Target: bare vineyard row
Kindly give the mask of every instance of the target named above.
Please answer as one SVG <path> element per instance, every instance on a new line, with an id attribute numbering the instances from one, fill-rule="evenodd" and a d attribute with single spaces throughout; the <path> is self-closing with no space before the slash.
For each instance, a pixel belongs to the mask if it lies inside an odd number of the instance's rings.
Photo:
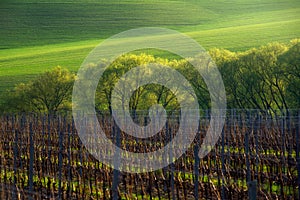
<path id="1" fill-rule="evenodd" d="M 232 111 L 228 114 L 222 134 L 217 144 L 209 154 L 203 159 L 199 159 L 198 152 L 209 125 L 209 115 L 205 114 L 201 119 L 197 135 L 187 152 L 180 157 L 177 161 L 167 167 L 153 172 L 133 174 L 114 170 L 95 159 L 82 144 L 70 117 L 30 115 L 12 115 L 2 116 L 0 122 L 0 199 L 3 199 L 109 199 L 247 199 L 254 195 L 259 199 L 299 199 L 299 186 L 300 158 L 299 154 L 300 142 L 299 126 L 300 118 L 298 113 L 278 116 L 263 114 L 256 112 L 249 113 Z M 120 131 L 110 116 L 99 116 L 100 125 L 106 132 L 107 137 L 120 147 L 128 151 L 137 152 L 149 152 L 162 147 L 168 143 L 176 133 L 178 126 L 176 120 L 178 116 L 171 118 L 162 131 L 149 139 L 135 139 Z"/>

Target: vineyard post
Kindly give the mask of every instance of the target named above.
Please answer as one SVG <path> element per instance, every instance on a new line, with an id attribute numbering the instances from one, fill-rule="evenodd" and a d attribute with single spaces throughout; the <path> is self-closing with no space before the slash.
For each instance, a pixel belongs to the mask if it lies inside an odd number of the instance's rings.
<path id="1" fill-rule="evenodd" d="M 46 150 L 48 150 L 47 155 L 48 153 L 47 158 L 48 158 L 47 161 L 47 165 L 48 165 L 49 165 L 50 167 L 51 161 L 51 121 L 50 114 L 48 114 L 47 117 L 48 117 L 47 124 L 47 131 L 48 133 L 47 138 L 48 136 L 47 141 L 47 145 L 48 149 Z M 49 171 L 50 173 L 50 168 L 49 170 L 48 166 L 47 167 L 47 168 Z"/>
<path id="2" fill-rule="evenodd" d="M 13 179 L 14 185 L 17 189 L 16 184 L 17 186 L 17 178 L 16 173 L 17 175 L 17 161 L 19 160 L 18 153 L 18 132 L 19 131 L 15 130 L 14 115 L 12 115 L 12 133 L 16 133 L 15 134 L 13 153 L 13 158 L 14 162 L 13 166 L 14 172 L 14 177 Z M 16 194 L 17 190 L 16 192 L 12 192 L 13 196 L 11 197 L 14 199 L 16 199 Z"/>
<path id="3" fill-rule="evenodd" d="M 173 162 L 171 163 L 169 167 L 170 171 L 169 178 L 170 176 L 170 185 L 171 189 L 172 199 L 175 199 L 175 190 L 174 183 L 175 185 L 174 180 L 174 164 Z M 171 123 L 168 127 L 167 131 L 166 129 L 169 139 L 169 141 L 172 141 L 173 140 L 172 133 L 173 135 L 172 130 L 172 125 Z M 173 160 L 174 156 L 173 154 L 174 148 L 174 146 L 170 146 L 171 150 L 170 151 L 169 158 L 172 162 Z M 173 115 L 172 118 L 173 120 Z"/>
<path id="4" fill-rule="evenodd" d="M 34 172 L 33 173 L 34 168 L 33 170 L 34 160 L 34 143 L 33 136 L 34 132 L 33 131 L 32 122 L 30 122 L 30 150 L 29 167 L 28 183 L 29 189 L 29 193 L 33 194 L 33 174 Z M 29 199 L 33 199 L 31 195 Z"/>
<path id="5" fill-rule="evenodd" d="M 244 142 L 245 144 L 245 148 L 246 164 L 246 169 L 247 167 L 246 176 L 246 181 L 249 182 L 251 181 L 250 170 L 249 153 L 249 136 L 250 128 L 248 123 L 250 119 L 250 113 L 247 113 L 245 119 L 246 127 L 245 138 Z"/>
<path id="6" fill-rule="evenodd" d="M 224 160 L 225 152 L 225 140 L 224 133 L 225 135 L 224 129 L 224 127 L 221 133 L 221 135 L 222 133 L 221 138 L 222 136 L 221 141 L 222 139 L 221 143 L 222 141 L 221 157 L 222 173 L 221 172 L 222 176 L 221 191 L 221 199 L 225 199 L 225 185 L 224 187 L 225 179 L 224 180 L 225 172 L 225 164 Z"/>
<path id="7" fill-rule="evenodd" d="M 287 115 L 286 117 L 283 113 L 282 116 L 283 114 L 281 121 L 281 128 L 280 126 L 281 132 L 281 139 L 282 137 L 281 142 L 282 142 L 281 145 L 281 149 L 282 155 L 283 165 L 285 165 L 281 167 L 285 167 L 286 160 L 285 159 L 286 146 L 285 143 L 286 143 L 285 138 L 286 127 L 287 121 Z"/>
<path id="8" fill-rule="evenodd" d="M 249 196 L 249 200 L 256 200 L 257 192 L 257 188 L 256 190 L 257 186 L 257 181 L 255 180 L 253 181 L 251 181 L 247 183 L 248 185 Z"/>
<path id="9" fill-rule="evenodd" d="M 199 185 L 199 171 L 200 159 L 198 154 L 199 152 L 199 145 L 198 141 L 199 141 L 197 138 L 196 143 L 194 149 L 195 162 L 194 167 L 195 180 L 194 187 L 194 194 L 195 200 L 199 199 L 199 195 L 198 191 Z"/>
<path id="10" fill-rule="evenodd" d="M 258 140 L 258 136 L 260 132 L 260 126 L 262 122 L 261 121 L 261 114 L 260 116 L 257 112 L 256 115 L 256 117 L 255 122 L 256 120 L 254 132 L 255 136 L 254 134 L 255 140 L 255 154 L 256 152 L 255 159 L 256 166 L 255 168 L 256 172 L 255 173 L 255 179 L 258 179 L 259 165 L 259 151 L 258 146 L 259 148 Z"/>
<path id="11" fill-rule="evenodd" d="M 250 112 L 248 112 L 246 118 L 246 126 L 247 128 L 245 138 L 245 145 L 246 163 L 247 172 L 246 179 L 248 188 L 248 192 L 249 200 L 256 200 L 257 193 L 256 189 L 257 185 L 257 181 L 251 181 L 251 177 L 250 160 L 250 148 L 249 135 L 251 132 L 253 128 L 252 124 L 253 124 L 252 120 L 252 116 Z"/>
<path id="12" fill-rule="evenodd" d="M 68 160 L 68 184 L 67 199 L 70 195 L 71 191 L 71 178 L 72 180 L 71 175 L 71 131 L 70 124 L 68 124 L 68 129 L 67 127 L 68 135 L 68 144 L 67 148 Z"/>
<path id="13" fill-rule="evenodd" d="M 300 149 L 300 109 L 298 112 L 298 120 L 296 134 L 296 159 L 297 163 L 298 179 L 298 196 L 300 200 L 300 157 L 299 153 Z"/>
<path id="14" fill-rule="evenodd" d="M 63 145 L 63 131 L 59 125 L 59 121 L 58 119 L 58 124 L 59 128 L 58 126 L 59 142 L 59 156 L 58 160 L 59 170 L 58 177 L 59 175 L 58 180 L 59 178 L 58 187 L 58 192 L 59 194 L 58 199 L 61 199 L 62 197 L 62 190 L 61 186 L 62 178 L 62 165 L 63 157 L 62 159 Z M 65 121 L 64 122 L 65 124 Z"/>
<path id="15" fill-rule="evenodd" d="M 121 146 L 120 129 L 116 126 L 114 126 L 113 131 L 113 132 L 117 133 L 115 134 L 114 135 L 116 139 L 116 149 L 114 157 L 113 156 L 114 162 L 113 176 L 112 191 L 112 199 L 115 200 L 119 199 L 118 191 L 119 179 L 120 171 L 118 170 L 120 166 L 120 161 L 121 157 L 120 150 L 117 148 Z"/>
<path id="16" fill-rule="evenodd" d="M 200 160 L 199 153 L 200 147 L 199 145 L 201 141 L 200 142 L 201 136 L 201 120 L 199 117 L 198 128 L 195 142 L 194 151 L 195 160 L 194 171 L 195 176 L 194 191 L 194 196 L 196 200 L 199 199 L 199 174 Z M 207 115 L 206 116 L 207 118 Z"/>
<path id="17" fill-rule="evenodd" d="M 19 143 L 19 147 L 21 147 L 23 146 L 23 141 L 21 137 L 22 136 L 21 133 L 25 132 L 24 128 L 25 129 L 24 121 L 25 121 L 24 119 L 25 117 L 23 113 L 22 116 L 20 118 L 20 133 L 19 138 L 20 136 Z M 22 159 L 19 160 L 19 165 L 21 169 L 23 168 Z M 22 153 L 22 149 L 20 148 L 19 153 L 20 157 Z"/>
<path id="18" fill-rule="evenodd" d="M 0 184 L 0 198 L 3 199 L 4 199 L 4 184 Z M 4 165 L 2 163 L 3 159 L 2 161 L 3 158 L 1 153 L 0 156 L 0 170 L 2 174 L 2 170 Z M 2 152 L 2 144 L 4 132 L 0 132 L 1 133 L 3 134 L 0 134 L 0 142 L 1 140 L 0 144 L 0 148 Z M 0 182 L 4 181 L 2 180 L 2 176 L 0 176 Z M 3 120 L 5 123 L 4 119 L 5 118 L 0 119 Z M 4 126 L 5 128 L 4 130 L 7 128 Z"/>
<path id="19" fill-rule="evenodd" d="M 292 149 L 293 143 L 291 143 L 290 136 L 293 135 L 291 127 L 291 123 L 293 118 L 292 116 L 292 114 L 293 116 L 292 111 L 287 110 L 286 114 L 287 116 L 286 129 L 287 127 L 287 142 L 286 146 L 287 150 L 286 150 L 288 155 L 287 158 L 285 166 L 288 170 L 286 172 L 284 169 L 284 173 L 288 174 L 289 163 L 290 157 L 292 154 Z M 284 184 L 282 180 L 281 183 L 281 195 L 285 198 L 286 198 L 284 192 Z"/>

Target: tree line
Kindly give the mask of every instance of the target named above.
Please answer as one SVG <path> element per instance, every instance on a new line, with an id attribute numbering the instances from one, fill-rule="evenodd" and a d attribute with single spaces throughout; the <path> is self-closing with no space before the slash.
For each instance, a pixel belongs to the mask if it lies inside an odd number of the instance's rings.
<path id="1" fill-rule="evenodd" d="M 271 110 L 270 112 L 277 110 L 287 111 L 291 109 L 296 109 L 300 108 L 300 39 L 295 39 L 287 43 L 271 43 L 257 48 L 253 48 L 243 52 L 232 52 L 228 50 L 214 48 L 208 51 L 210 55 L 218 67 L 223 79 L 226 91 L 227 101 L 227 108 Z M 76 75 L 65 68 L 57 67 L 52 70 L 41 74 L 29 82 L 16 85 L 12 90 L 8 91 L 4 102 L 1 106 L 1 112 L 29 112 L 48 113 L 67 112 L 71 110 L 72 106 L 72 90 Z M 114 87 L 120 78 L 127 72 L 137 66 L 144 66 L 150 63 L 158 63 L 158 64 L 171 67 L 181 73 L 189 82 L 192 86 L 197 97 L 200 109 L 210 109 L 210 96 L 205 83 L 202 77 L 192 65 L 189 59 L 167 59 L 145 54 L 127 54 L 118 58 L 107 67 L 99 81 L 95 96 L 95 109 L 100 112 L 111 112 L 111 98 Z M 163 86 L 155 84 L 150 84 L 137 88 L 131 97 L 129 103 L 130 111 L 145 110 L 149 109 L 153 104 L 159 104 L 165 107 L 166 110 L 179 110 L 180 106 L 176 97 L 169 89 Z M 100 66 L 96 63 L 91 63 L 90 67 L 91 71 Z M 143 78 L 143 74 L 139 74 L 137 80 Z M 192 59 L 202 59 L 197 57 Z"/>

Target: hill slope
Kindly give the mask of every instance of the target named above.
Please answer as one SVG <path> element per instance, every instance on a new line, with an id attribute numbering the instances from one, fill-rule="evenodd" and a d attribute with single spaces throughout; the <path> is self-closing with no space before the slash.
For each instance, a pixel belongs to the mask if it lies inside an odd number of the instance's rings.
<path id="1" fill-rule="evenodd" d="M 185 33 L 195 39 L 204 47 L 208 49 L 213 47 L 224 48 L 237 51 L 259 46 L 274 41 L 286 42 L 293 38 L 300 37 L 300 1 L 296 0 L 214 0 L 205 0 L 201 1 L 193 0 L 186 1 L 174 0 L 166 0 L 162 1 L 156 0 L 148 1 L 130 0 L 122 1 L 118 0 L 108 1 L 84 0 L 66 1 L 46 1 L 20 0 L 18 1 L 1 1 L 0 9 L 0 93 L 19 82 L 28 80 L 33 76 L 55 66 L 60 65 L 75 71 L 88 53 L 92 49 L 102 40 L 114 34 L 133 28 L 145 26 L 155 26 L 171 28 Z"/>

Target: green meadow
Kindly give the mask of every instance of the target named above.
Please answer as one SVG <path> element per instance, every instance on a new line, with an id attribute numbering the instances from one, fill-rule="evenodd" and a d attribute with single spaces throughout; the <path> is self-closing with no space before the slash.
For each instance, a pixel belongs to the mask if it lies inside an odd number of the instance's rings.
<path id="1" fill-rule="evenodd" d="M 75 72 L 89 52 L 103 40 L 117 33 L 133 28 L 154 26 L 174 29 L 188 35 L 194 39 L 206 49 L 215 48 L 223 48 L 233 51 L 242 51 L 272 42 L 287 42 L 300 36 L 300 0 L 201 0 L 166 0 L 162 1 L 156 0 L 126 0 L 98 1 L 94 0 L 42 1 L 27 0 L 23 1 L 13 1 L 3 0 L 0 5 L 0 101 L 7 90 L 12 88 L 15 84 L 28 81 L 38 74 L 59 65 Z"/>

